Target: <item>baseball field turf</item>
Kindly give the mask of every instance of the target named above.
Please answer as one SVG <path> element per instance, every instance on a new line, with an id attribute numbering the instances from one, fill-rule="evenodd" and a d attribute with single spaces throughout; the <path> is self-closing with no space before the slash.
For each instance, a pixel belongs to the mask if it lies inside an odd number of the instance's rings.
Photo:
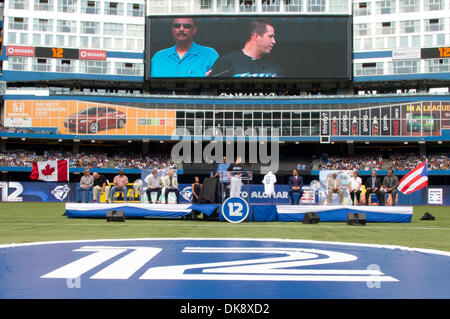
<path id="1" fill-rule="evenodd" d="M 1 202 L 0 207 L 0 244 L 45 241 L 104 239 L 141 238 L 263 238 L 286 239 L 301 239 L 326 241 L 396 245 L 409 247 L 435 249 L 450 251 L 450 206 L 415 206 L 411 223 L 369 223 L 365 226 L 349 226 L 345 223 L 321 223 L 313 225 L 307 225 L 295 222 L 251 222 L 236 224 L 211 220 L 147 219 L 128 219 L 123 223 L 109 223 L 104 219 L 70 219 L 64 216 L 64 203 L 11 203 Z M 426 211 L 437 218 L 433 221 L 420 221 Z"/>

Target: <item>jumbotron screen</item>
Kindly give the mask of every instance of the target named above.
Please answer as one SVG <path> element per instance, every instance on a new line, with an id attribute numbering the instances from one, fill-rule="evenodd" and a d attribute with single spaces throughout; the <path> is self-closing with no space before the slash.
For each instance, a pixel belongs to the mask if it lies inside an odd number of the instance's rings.
<path id="1" fill-rule="evenodd" d="M 215 78 L 219 79 L 246 78 L 269 78 L 317 80 L 351 80 L 352 29 L 350 16 L 249 16 L 155 17 L 147 17 L 146 26 L 146 49 L 145 53 L 146 71 L 146 79 L 165 78 Z"/>

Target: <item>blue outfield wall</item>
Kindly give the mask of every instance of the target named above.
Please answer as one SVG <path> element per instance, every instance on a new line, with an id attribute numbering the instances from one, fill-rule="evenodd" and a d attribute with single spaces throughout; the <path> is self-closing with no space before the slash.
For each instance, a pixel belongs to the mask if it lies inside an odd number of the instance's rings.
<path id="1" fill-rule="evenodd" d="M 75 202 L 79 200 L 77 192 L 79 186 L 78 182 L 24 182 L 0 182 L 0 187 L 2 188 L 1 197 L 1 201 L 30 202 Z M 273 201 L 264 194 L 264 185 L 245 185 L 242 189 L 241 196 L 251 204 L 264 204 L 285 205 L 289 204 L 288 185 L 276 185 L 275 189 L 276 193 L 275 198 Z M 427 189 L 423 189 L 409 195 L 399 194 L 399 205 L 427 205 Z M 179 184 L 180 194 L 180 204 L 191 203 L 192 197 L 192 193 L 191 184 Z M 430 188 L 443 188 L 443 205 L 450 206 L 450 186 L 430 186 Z M 131 194 L 131 188 L 130 186 L 127 193 Z"/>

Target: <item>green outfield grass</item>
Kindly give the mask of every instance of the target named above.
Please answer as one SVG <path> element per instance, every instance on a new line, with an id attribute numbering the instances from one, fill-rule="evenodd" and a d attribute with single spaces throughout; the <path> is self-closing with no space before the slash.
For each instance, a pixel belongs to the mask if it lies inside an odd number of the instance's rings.
<path id="1" fill-rule="evenodd" d="M 349 226 L 344 223 L 321 223 L 314 225 L 305 225 L 301 223 L 287 222 L 275 222 L 230 224 L 225 222 L 197 220 L 163 220 L 159 219 L 133 220 L 128 220 L 124 223 L 109 223 L 102 219 L 71 219 L 62 216 L 64 209 L 64 203 L 8 203 L 2 202 L 0 206 L 0 243 L 20 243 L 42 241 L 97 239 L 187 237 L 196 238 L 200 237 L 209 238 L 265 238 L 298 239 L 396 245 L 450 251 L 450 206 L 415 206 L 412 222 L 407 224 L 393 223 L 369 223 L 365 226 Z M 435 221 L 419 221 L 426 211 L 437 217 Z"/>

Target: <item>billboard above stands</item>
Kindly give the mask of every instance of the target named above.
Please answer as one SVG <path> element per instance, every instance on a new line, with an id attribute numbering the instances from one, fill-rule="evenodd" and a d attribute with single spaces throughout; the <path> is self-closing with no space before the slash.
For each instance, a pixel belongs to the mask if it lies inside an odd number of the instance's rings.
<path id="1" fill-rule="evenodd" d="M 170 136 L 173 132 L 175 128 L 175 111 L 171 110 L 151 109 L 101 103 L 70 100 L 7 100 L 5 103 L 5 109 L 4 113 L 5 125 L 9 127 L 36 127 L 55 128 L 59 134 L 130 135 L 165 135 Z"/>
<path id="2" fill-rule="evenodd" d="M 308 138 L 312 141 L 318 141 L 323 137 L 329 137 L 335 141 L 356 140 L 398 140 L 403 141 L 403 137 L 408 137 L 412 140 L 427 137 L 431 140 L 447 139 L 450 128 L 450 103 L 443 98 L 442 101 L 427 101 L 407 102 L 392 104 L 388 102 L 369 102 L 353 104 L 341 103 L 338 109 L 331 104 L 321 104 L 319 108 L 304 108 L 299 104 L 299 109 L 293 109 L 291 101 L 269 105 L 265 100 L 254 100 L 244 109 L 237 109 L 234 100 L 206 99 L 146 99 L 136 98 L 116 99 L 106 102 L 100 97 L 89 100 L 64 99 L 63 98 L 34 96 L 32 100 L 22 96 L 18 99 L 9 99 L 6 95 L 3 110 L 4 127 L 26 129 L 26 131 L 49 131 L 55 139 L 59 135 L 85 136 L 96 135 L 106 139 L 121 138 L 148 138 L 178 140 L 185 136 L 198 136 L 205 140 L 220 138 L 256 137 L 255 132 L 260 136 L 277 138 L 277 140 L 293 141 Z M 25 132 L 12 129 L 1 132 L 4 134 Z M 277 130 L 282 134 L 276 135 Z"/>
<path id="3" fill-rule="evenodd" d="M 146 48 L 145 53 L 146 79 L 167 78 L 206 78 L 210 79 L 257 78 L 306 79 L 325 80 L 329 79 L 350 80 L 352 75 L 352 53 L 351 16 L 225 16 L 180 17 L 164 17 L 156 16 L 146 17 Z"/>

